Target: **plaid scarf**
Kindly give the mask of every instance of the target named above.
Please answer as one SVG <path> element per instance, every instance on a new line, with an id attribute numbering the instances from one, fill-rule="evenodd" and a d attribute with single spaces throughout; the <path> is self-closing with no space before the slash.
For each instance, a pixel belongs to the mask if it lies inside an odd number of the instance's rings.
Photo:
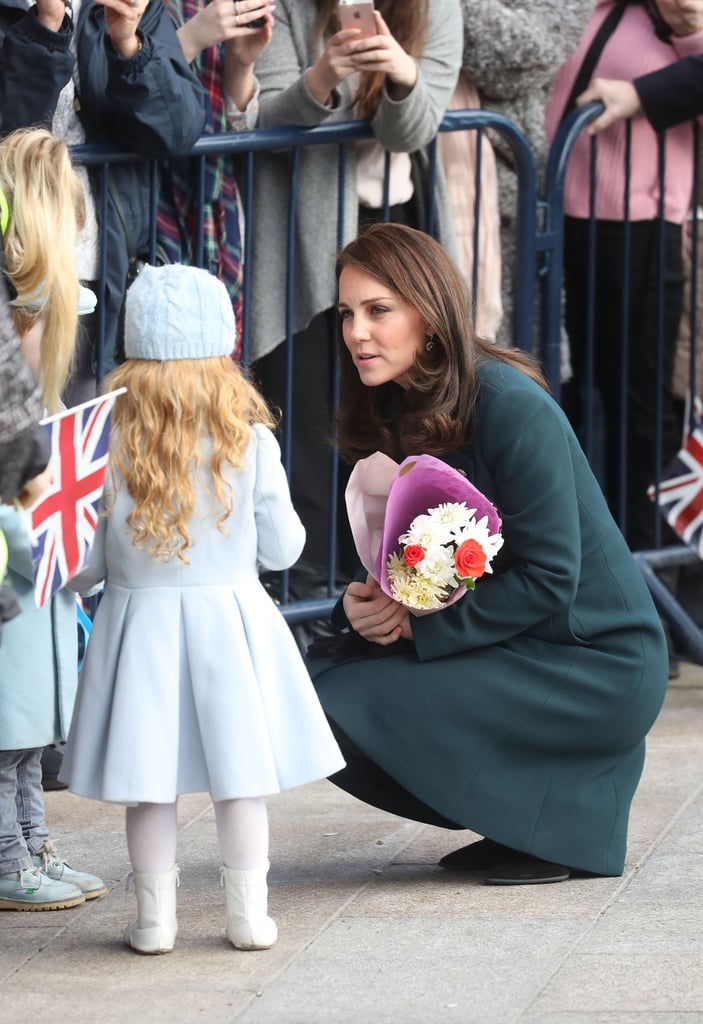
<path id="1" fill-rule="evenodd" d="M 198 181 L 199 160 L 182 157 L 173 159 L 164 165 L 161 178 L 157 222 L 158 241 L 170 262 L 204 266 L 224 282 L 231 298 L 237 325 L 237 339 L 233 357 L 239 358 L 241 347 L 242 313 L 242 285 L 243 211 L 230 156 L 223 154 L 205 157 L 205 165 L 202 260 L 196 261 Z M 209 102 L 204 133 L 211 134 L 228 131 L 221 81 L 224 58 L 222 44 L 202 51 L 190 65 L 205 88 Z M 205 6 L 203 0 L 169 0 L 167 5 L 178 24 L 182 25 Z"/>

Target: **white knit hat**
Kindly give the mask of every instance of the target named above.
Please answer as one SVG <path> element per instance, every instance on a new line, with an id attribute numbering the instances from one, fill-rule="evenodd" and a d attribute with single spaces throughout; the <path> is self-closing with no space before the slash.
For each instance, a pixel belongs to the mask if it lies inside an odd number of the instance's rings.
<path id="1" fill-rule="evenodd" d="M 177 264 L 156 267 L 146 264 L 127 293 L 125 320 L 125 356 L 132 359 L 169 360 L 218 357 L 231 354 L 235 346 L 236 328 L 231 302 L 224 284 L 206 270 Z"/>

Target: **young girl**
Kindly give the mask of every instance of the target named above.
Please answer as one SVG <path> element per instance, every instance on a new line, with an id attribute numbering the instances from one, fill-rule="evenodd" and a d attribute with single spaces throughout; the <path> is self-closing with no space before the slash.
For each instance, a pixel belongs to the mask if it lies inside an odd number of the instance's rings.
<path id="1" fill-rule="evenodd" d="M 73 791 L 87 797 L 126 804 L 127 839 L 137 898 L 137 920 L 124 931 L 125 942 L 142 954 L 171 951 L 176 937 L 176 811 L 178 794 L 209 791 L 214 803 L 227 905 L 227 937 L 239 949 L 265 949 L 274 944 L 278 930 L 267 914 L 268 828 L 264 795 L 324 777 L 343 764 L 290 631 L 259 581 L 256 566 L 279 570 L 292 566 L 302 550 L 305 532 L 291 503 L 268 408 L 231 359 L 235 329 L 233 310 L 224 284 L 204 270 L 180 265 L 145 268 L 127 295 L 125 337 L 127 361 L 107 379 L 106 387 L 129 389 L 116 402 L 106 507 L 88 568 L 73 582 L 79 589 L 107 580 L 89 642 L 62 773 Z"/>
<path id="2" fill-rule="evenodd" d="M 68 867 L 58 856 L 45 822 L 41 759 L 43 747 L 67 739 L 77 683 L 77 635 L 75 595 L 61 591 L 39 610 L 35 607 L 30 539 L 23 516 L 11 506 L 0 506 L 0 530 L 6 535 L 9 551 L 9 581 L 19 600 L 23 612 L 4 627 L 0 652 L 0 909 L 51 910 L 74 906 L 107 891 L 100 878 Z M 83 222 L 83 197 L 65 144 L 44 130 L 23 130 L 11 134 L 0 144 L 0 223 L 4 238 L 4 272 L 10 295 L 10 306 L 24 355 L 40 384 L 43 405 L 50 413 L 60 409 L 60 395 L 68 375 L 75 344 L 80 288 L 76 274 L 74 249 L 77 225 Z"/>

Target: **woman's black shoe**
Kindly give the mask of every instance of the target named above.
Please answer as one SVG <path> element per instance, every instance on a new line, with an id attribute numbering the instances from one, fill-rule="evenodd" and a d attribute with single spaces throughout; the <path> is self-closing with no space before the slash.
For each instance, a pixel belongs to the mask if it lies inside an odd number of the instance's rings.
<path id="1" fill-rule="evenodd" d="M 488 838 L 484 838 L 452 852 L 441 858 L 438 865 L 449 870 L 470 871 L 484 871 L 504 862 L 517 855 L 515 851 Z"/>
<path id="2" fill-rule="evenodd" d="M 545 884 L 565 881 L 570 878 L 571 873 L 569 868 L 555 863 L 545 861 L 526 854 L 515 854 L 512 858 L 501 863 L 489 870 L 484 877 L 485 884 L 499 885 Z"/>

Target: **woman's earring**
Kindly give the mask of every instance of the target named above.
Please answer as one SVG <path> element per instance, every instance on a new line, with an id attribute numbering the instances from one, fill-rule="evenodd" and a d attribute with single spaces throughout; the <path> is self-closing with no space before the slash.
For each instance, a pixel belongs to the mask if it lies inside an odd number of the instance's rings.
<path id="1" fill-rule="evenodd" d="M 432 337 L 430 337 L 426 342 L 426 352 L 431 352 L 434 346 L 434 341 Z"/>

